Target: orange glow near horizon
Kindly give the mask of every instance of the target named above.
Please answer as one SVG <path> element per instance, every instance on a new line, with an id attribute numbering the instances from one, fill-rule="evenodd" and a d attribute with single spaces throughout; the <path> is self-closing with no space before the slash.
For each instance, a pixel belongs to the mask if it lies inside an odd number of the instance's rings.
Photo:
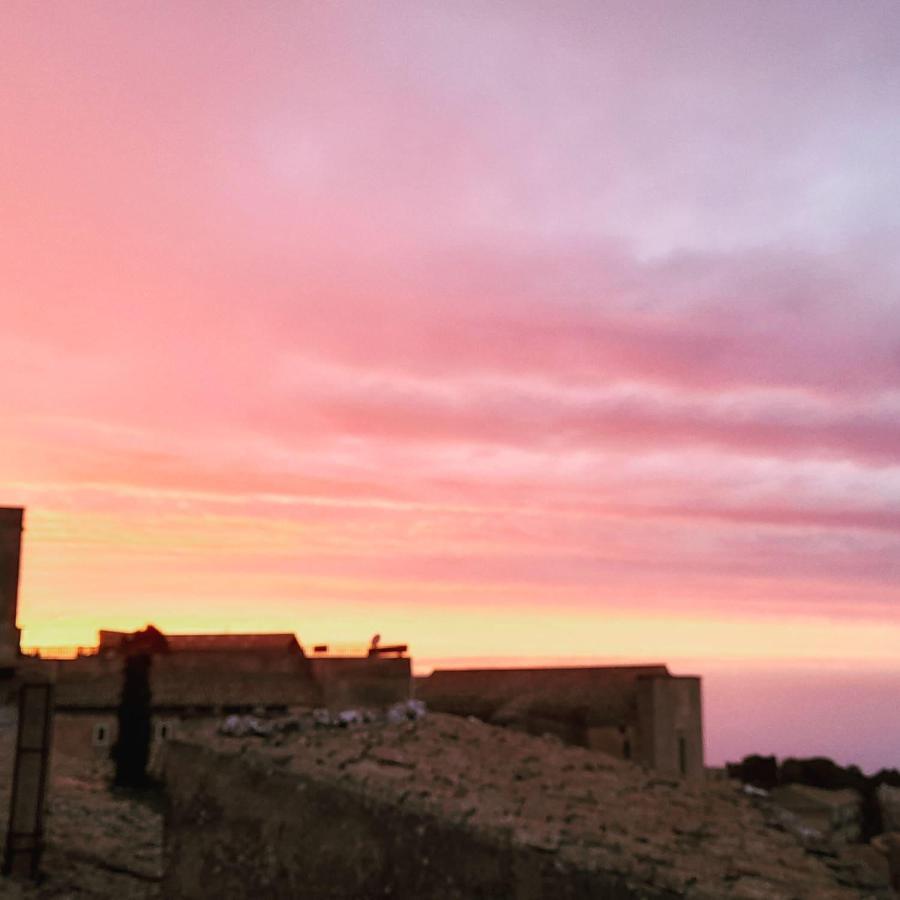
<path id="1" fill-rule="evenodd" d="M 51 517 L 44 531 L 41 512 L 27 514 L 19 619 L 25 644 L 93 644 L 98 628 L 134 630 L 150 622 L 171 632 L 292 631 L 305 643 L 363 643 L 376 631 L 411 644 L 416 657 L 565 657 L 659 659 L 812 660 L 896 665 L 899 670 L 900 623 L 786 612 L 765 607 L 742 614 L 716 608 L 714 592 L 705 611 L 697 602 L 692 612 L 685 612 L 681 592 L 642 604 L 633 587 L 624 598 L 581 585 L 554 587 L 550 604 L 547 587 L 514 581 L 444 580 L 387 573 L 375 579 L 363 571 L 342 576 L 320 571 L 322 556 L 310 552 L 307 528 L 293 529 L 289 523 L 235 521 L 234 528 L 202 519 L 190 525 L 191 537 L 169 523 L 147 521 L 125 522 L 75 514 Z"/>
<path id="2" fill-rule="evenodd" d="M 49 516 L 28 514 L 19 616 L 25 645 L 93 645 L 99 628 L 134 630 L 150 622 L 170 632 L 291 631 L 307 646 L 317 643 L 364 643 L 376 631 L 411 645 L 415 659 L 570 659 L 654 661 L 816 662 L 825 665 L 899 666 L 900 623 L 800 614 L 761 608 L 745 615 L 711 608 L 684 612 L 682 595 L 652 600 L 652 609 L 645 609 L 633 592 L 623 601 L 580 585 L 556 587 L 554 603 L 547 604 L 545 587 L 514 582 L 453 581 L 397 575 L 372 578 L 363 571 L 341 577 L 306 569 L 322 566 L 321 547 L 328 540 L 315 528 L 286 521 L 186 519 L 182 514 L 130 522 L 105 515 L 70 513 Z M 80 580 L 79 593 L 72 596 L 73 574 Z M 252 554 L 250 568 L 240 555 Z"/>

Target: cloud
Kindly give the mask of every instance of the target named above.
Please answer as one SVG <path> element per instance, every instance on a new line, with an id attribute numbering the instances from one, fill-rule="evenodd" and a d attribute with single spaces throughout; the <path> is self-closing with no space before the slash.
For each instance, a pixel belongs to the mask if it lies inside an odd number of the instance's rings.
<path id="1" fill-rule="evenodd" d="M 144 9 L 123 15 L 91 2 L 52 18 L 22 6 L 0 70 L 0 97 L 18 139 L 0 147 L 4 216 L 0 405 L 0 470 L 14 500 L 30 504 L 50 548 L 81 547 L 125 578 L 120 551 L 145 575 L 167 552 L 178 558 L 165 593 L 180 573 L 208 598 L 230 590 L 214 573 L 232 566 L 246 587 L 344 599 L 371 590 L 470 598 L 562 597 L 575 605 L 744 609 L 890 610 L 900 495 L 900 333 L 897 242 L 896 7 L 875 3 L 863 17 L 842 3 L 764 9 L 694 2 L 674 18 L 668 7 L 569 3 L 495 11 L 476 4 L 381 4 L 378 13 L 319 7 Z M 55 577 L 103 591 L 72 553 Z M 95 522 L 90 539 L 79 536 L 78 509 Z"/>

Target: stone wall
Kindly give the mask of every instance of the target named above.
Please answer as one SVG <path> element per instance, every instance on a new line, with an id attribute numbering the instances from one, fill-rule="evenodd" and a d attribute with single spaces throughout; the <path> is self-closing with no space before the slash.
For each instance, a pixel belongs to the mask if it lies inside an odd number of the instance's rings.
<path id="1" fill-rule="evenodd" d="M 429 677 L 416 679 L 416 696 L 425 701 L 430 709 L 458 715 L 473 715 L 489 723 L 513 727 L 532 734 L 554 734 L 567 743 L 597 750 L 622 758 L 635 759 L 664 773 L 701 777 L 704 770 L 701 687 L 699 678 L 671 676 L 664 665 L 635 666 L 458 670 L 437 670 Z"/>
<path id="2" fill-rule="evenodd" d="M 704 775 L 704 755 L 702 725 L 701 683 L 698 677 L 671 677 L 646 677 L 638 680 L 638 730 L 636 759 L 662 773 L 699 778 Z"/>
<path id="3" fill-rule="evenodd" d="M 168 860 L 162 895 L 189 899 L 214 895 L 240 900 L 263 896 L 277 900 L 301 897 L 310 900 L 390 896 L 428 900 L 533 900 L 544 897 L 573 900 L 602 897 L 606 900 L 674 900 L 676 893 L 645 888 L 639 891 L 610 873 L 579 871 L 542 849 L 516 845 L 500 831 L 483 832 L 418 812 L 404 811 L 347 787 L 320 782 L 297 773 L 272 771 L 241 756 L 225 755 L 195 744 L 175 742 L 168 749 L 165 768 L 169 803 L 165 818 L 165 853 Z"/>
<path id="4" fill-rule="evenodd" d="M 376 657 L 328 657 L 310 658 L 313 676 L 321 691 L 323 704 L 330 709 L 342 709 L 359 706 L 383 706 L 409 699 L 412 687 L 411 662 L 409 658 Z"/>
<path id="5" fill-rule="evenodd" d="M 154 657 L 150 672 L 153 706 L 158 709 L 186 709 L 223 711 L 250 710 L 257 706 L 268 707 L 316 706 L 321 704 L 322 696 L 307 660 L 299 655 L 232 652 L 228 654 L 209 653 L 161 654 Z M 118 654 L 84 656 L 55 662 L 57 685 L 56 705 L 59 710 L 89 709 L 116 710 L 122 692 L 123 660 Z"/>
<path id="6" fill-rule="evenodd" d="M 109 760 L 111 749 L 117 737 L 117 718 L 115 712 L 87 712 L 55 712 L 54 717 L 54 727 L 53 740 L 54 752 L 72 758 L 79 758 L 95 760 Z"/>
<path id="7" fill-rule="evenodd" d="M 112 751 L 118 737 L 118 717 L 115 711 L 72 710 L 55 712 L 53 727 L 53 757 L 65 757 L 67 765 L 76 760 L 88 763 L 91 770 L 103 771 L 111 777 L 114 767 Z M 222 717 L 208 715 L 188 716 L 157 712 L 152 715 L 152 735 L 148 768 L 150 775 L 157 778 L 162 776 L 165 755 L 169 742 L 176 737 L 218 728 L 222 721 Z M 98 733 L 102 728 L 102 736 Z"/>
<path id="8" fill-rule="evenodd" d="M 635 666 L 436 670 L 430 676 L 417 679 L 416 694 L 434 709 L 458 715 L 470 715 L 499 724 L 532 718 L 568 723 L 570 728 L 578 728 L 581 737 L 569 742 L 586 745 L 586 729 L 617 724 L 635 715 L 637 680 L 643 676 L 668 676 L 665 665 Z"/>
<path id="9" fill-rule="evenodd" d="M 185 736 L 169 744 L 165 766 L 168 800 L 165 842 L 169 863 L 162 894 L 168 897 L 366 898 L 384 896 L 431 900 L 557 898 L 736 900 L 759 898 L 803 900 L 887 900 L 885 876 L 871 873 L 862 861 L 807 851 L 779 818 L 732 783 L 666 777 L 592 751 L 455 716 L 430 713 L 419 719 L 337 728 L 299 726 L 239 738 L 211 731 Z"/>
<path id="10" fill-rule="evenodd" d="M 15 693 L 6 689 L 6 685 L 1 685 L 2 695 L 0 699 L 0 859 L 4 853 L 10 812 L 9 806 L 11 797 L 18 719 L 18 702 Z"/>

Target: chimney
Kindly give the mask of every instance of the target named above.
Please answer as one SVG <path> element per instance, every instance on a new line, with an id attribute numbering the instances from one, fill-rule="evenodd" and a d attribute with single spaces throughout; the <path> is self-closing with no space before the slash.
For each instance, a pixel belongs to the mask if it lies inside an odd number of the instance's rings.
<path id="1" fill-rule="evenodd" d="M 16 626 L 21 545 L 24 509 L 15 507 L 0 507 L 0 669 L 10 668 L 16 665 L 19 652 L 20 632 Z"/>

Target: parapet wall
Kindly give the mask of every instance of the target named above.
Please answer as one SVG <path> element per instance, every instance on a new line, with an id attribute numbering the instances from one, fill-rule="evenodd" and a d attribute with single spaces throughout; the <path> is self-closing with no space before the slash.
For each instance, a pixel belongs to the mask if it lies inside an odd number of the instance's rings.
<path id="1" fill-rule="evenodd" d="M 190 709 L 221 712 L 262 707 L 318 706 L 321 702 L 321 691 L 314 679 L 306 658 L 247 653 L 217 654 L 183 654 L 155 655 L 150 671 L 152 700 L 155 709 Z M 119 704 L 122 687 L 122 657 L 110 654 L 84 657 L 56 662 L 57 678 L 57 709 L 115 710 Z"/>
<path id="2" fill-rule="evenodd" d="M 324 705 L 333 710 L 358 706 L 383 706 L 408 699 L 411 694 L 412 683 L 411 660 L 407 658 L 374 657 L 314 657 L 309 659 L 314 679 L 320 688 Z"/>
<path id="3" fill-rule="evenodd" d="M 584 727 L 615 723 L 634 715 L 638 679 L 643 676 L 668 676 L 665 665 L 642 666 L 439 670 L 417 681 L 416 694 L 434 709 L 460 715 L 473 715 L 486 720 L 511 718 L 518 714 L 571 719 L 574 715 L 580 718 Z"/>
<path id="4" fill-rule="evenodd" d="M 485 831 L 386 803 L 343 785 L 269 767 L 240 755 L 224 754 L 200 745 L 176 741 L 169 746 L 165 763 L 168 803 L 165 820 L 165 851 L 168 862 L 161 894 L 186 900 L 216 896 L 252 900 L 262 896 L 275 899 L 338 900 L 389 896 L 422 900 L 534 900 L 543 897 L 574 900 L 602 897 L 606 900 L 672 900 L 679 895 L 668 891 L 631 887 L 612 873 L 578 870 L 545 849 L 517 845 L 501 830 Z"/>

